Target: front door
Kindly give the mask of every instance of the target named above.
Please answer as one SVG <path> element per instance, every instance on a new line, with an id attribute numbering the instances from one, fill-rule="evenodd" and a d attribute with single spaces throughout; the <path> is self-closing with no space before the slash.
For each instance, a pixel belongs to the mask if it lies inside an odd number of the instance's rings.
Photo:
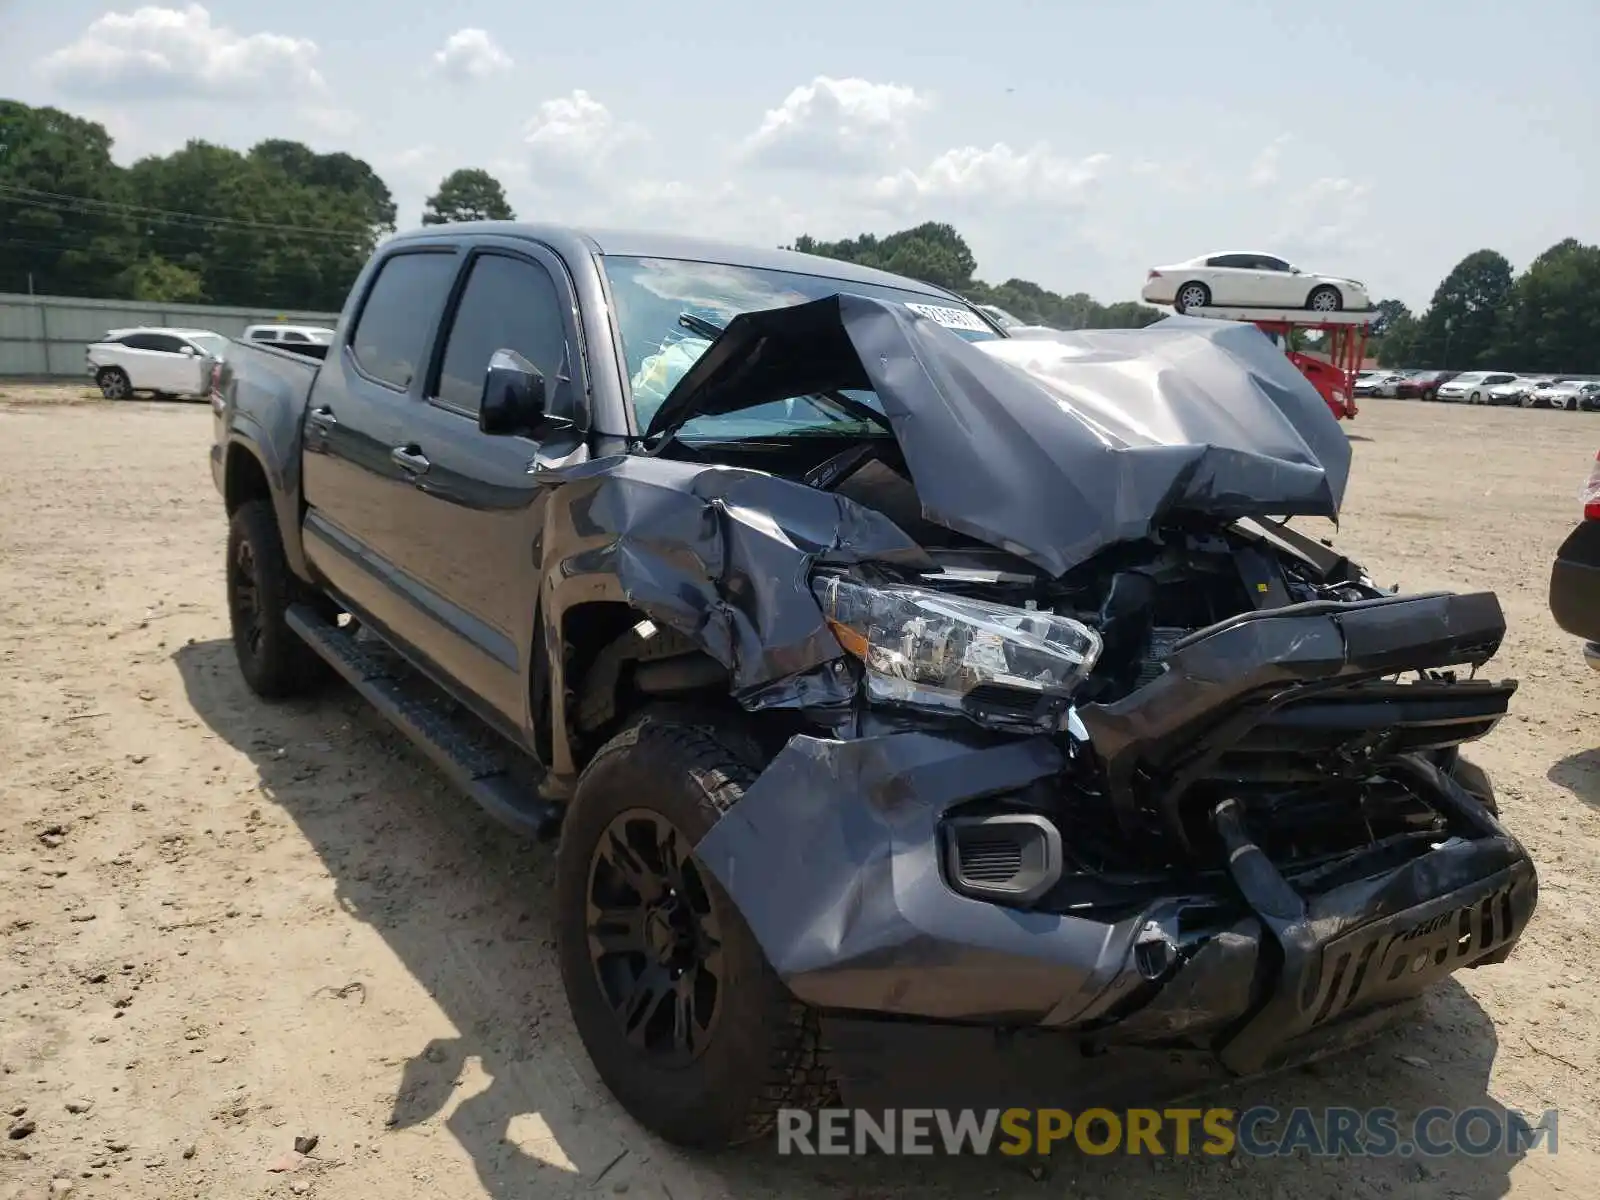
<path id="1" fill-rule="evenodd" d="M 548 411 L 574 417 L 583 386 L 578 338 L 572 317 L 575 301 L 566 270 L 555 255 L 524 241 L 509 241 L 503 246 L 480 246 L 465 269 L 422 403 L 414 407 L 406 438 L 420 470 L 402 512 L 408 532 L 403 565 L 407 574 L 422 583 L 431 616 L 418 647 L 426 659 L 508 728 L 529 729 L 526 664 L 535 638 L 535 605 L 540 579 L 539 548 L 548 478 L 541 480 L 541 464 L 568 462 L 583 452 L 583 435 L 570 430 L 541 444 L 528 438 L 485 435 L 476 420 L 490 358 L 497 350 L 510 349 L 534 364 L 545 377 Z"/>
<path id="2" fill-rule="evenodd" d="M 306 554 L 314 567 L 359 614 L 378 623 L 403 643 L 413 641 L 425 619 L 412 599 L 416 590 L 399 569 L 407 534 L 402 518 L 403 501 L 412 493 L 415 478 L 395 453 L 403 448 L 408 408 L 419 402 L 437 325 L 461 262 L 458 253 L 450 248 L 398 252 L 385 259 L 369 282 L 347 345 L 324 361 L 313 388 L 304 423 L 303 490 L 308 509 L 304 523 Z"/>

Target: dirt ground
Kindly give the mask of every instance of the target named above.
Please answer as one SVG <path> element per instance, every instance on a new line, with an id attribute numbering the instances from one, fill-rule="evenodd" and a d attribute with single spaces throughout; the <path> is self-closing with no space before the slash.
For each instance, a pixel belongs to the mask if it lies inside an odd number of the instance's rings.
<path id="1" fill-rule="evenodd" d="M 498 1198 L 625 1193 L 640 1200 L 752 1197 L 1174 1197 L 1221 1198 L 1592 1196 L 1600 1157 L 1600 964 L 1600 682 L 1545 611 L 1549 561 L 1577 514 L 1576 489 L 1600 443 L 1600 417 L 1372 400 L 1351 429 L 1357 459 L 1340 543 L 1387 585 L 1497 589 L 1511 627 L 1495 673 L 1522 679 L 1512 716 L 1473 754 L 1497 779 L 1505 815 L 1542 870 L 1539 914 L 1509 963 L 1461 975 L 1432 994 L 1425 1018 L 1356 1053 L 1216 1097 L 1227 1105 L 1559 1108 L 1559 1153 L 1494 1158 L 1152 1161 L 1060 1156 L 1033 1168 L 1015 1161 L 779 1159 L 770 1146 L 694 1161 L 648 1138 L 609 1101 L 577 1043 L 557 978 L 546 899 L 551 853 L 503 834 L 349 693 L 275 709 L 248 696 L 231 660 L 221 588 L 224 523 L 205 463 L 211 417 L 205 404 L 106 403 L 76 388 L 0 387 L 0 1045 L 0 1196 Z M 299 1170 L 270 1172 L 300 1136 L 320 1139 Z"/>

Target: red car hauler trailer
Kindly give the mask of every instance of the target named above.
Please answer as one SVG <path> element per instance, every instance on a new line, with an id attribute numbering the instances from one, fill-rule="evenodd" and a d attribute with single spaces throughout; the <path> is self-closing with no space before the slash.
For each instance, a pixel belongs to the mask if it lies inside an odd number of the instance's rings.
<path id="1" fill-rule="evenodd" d="M 1188 309 L 1185 315 L 1213 319 L 1253 323 L 1285 350 L 1285 354 L 1320 393 L 1337 419 L 1352 419 L 1359 413 L 1354 396 L 1354 381 L 1363 364 L 1373 311 L 1314 312 L 1302 309 L 1265 309 L 1238 307 L 1207 307 Z M 1324 345 L 1316 355 L 1291 348 L 1291 333 L 1296 330 L 1315 330 L 1323 333 Z"/>

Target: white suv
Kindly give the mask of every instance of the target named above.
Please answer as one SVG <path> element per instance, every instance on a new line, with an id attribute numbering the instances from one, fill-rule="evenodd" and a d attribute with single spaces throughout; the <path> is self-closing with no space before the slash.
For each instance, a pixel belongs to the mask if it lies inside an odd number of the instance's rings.
<path id="1" fill-rule="evenodd" d="M 87 370 L 107 399 L 128 399 L 137 391 L 153 392 L 161 396 L 196 396 L 208 393 L 212 364 L 224 356 L 228 342 L 222 335 L 205 329 L 144 328 L 111 330 L 86 348 Z"/>
<path id="2" fill-rule="evenodd" d="M 336 331 L 326 327 L 303 325 L 259 324 L 247 327 L 243 335 L 244 340 L 253 342 L 330 345 Z"/>

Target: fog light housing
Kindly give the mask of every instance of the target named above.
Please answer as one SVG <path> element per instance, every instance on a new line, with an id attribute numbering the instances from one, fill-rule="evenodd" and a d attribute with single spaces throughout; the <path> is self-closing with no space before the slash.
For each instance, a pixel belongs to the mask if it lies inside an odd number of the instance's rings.
<path id="1" fill-rule="evenodd" d="M 952 889 L 973 898 L 1024 906 L 1038 900 L 1058 882 L 1062 873 L 1062 852 L 1060 834 L 1048 818 L 1030 813 L 1000 813 L 946 818 L 941 827 L 946 874 Z"/>

